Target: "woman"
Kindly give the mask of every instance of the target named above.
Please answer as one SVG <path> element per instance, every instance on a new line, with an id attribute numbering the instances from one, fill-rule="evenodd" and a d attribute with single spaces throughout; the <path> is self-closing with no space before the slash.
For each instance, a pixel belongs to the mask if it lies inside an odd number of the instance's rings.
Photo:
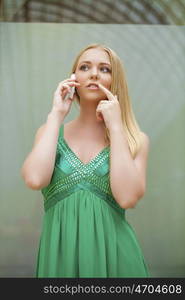
<path id="1" fill-rule="evenodd" d="M 125 218 L 125 209 L 133 208 L 144 195 L 146 183 L 146 170 L 149 145 L 149 138 L 145 133 L 141 132 L 132 112 L 125 75 L 120 60 L 114 51 L 107 47 L 97 44 L 92 44 L 81 51 L 73 65 L 72 72 L 77 77 L 67 79 L 60 82 L 54 95 L 53 106 L 45 124 L 38 129 L 32 151 L 26 159 L 22 168 L 22 175 L 28 188 L 42 191 L 44 198 L 44 204 L 45 212 L 38 256 L 36 277 L 148 277 L 149 275 L 140 247 L 133 230 Z M 80 112 L 78 117 L 64 125 L 64 120 L 74 101 L 79 102 Z M 66 96 L 73 86 L 76 92 L 71 99 Z"/>

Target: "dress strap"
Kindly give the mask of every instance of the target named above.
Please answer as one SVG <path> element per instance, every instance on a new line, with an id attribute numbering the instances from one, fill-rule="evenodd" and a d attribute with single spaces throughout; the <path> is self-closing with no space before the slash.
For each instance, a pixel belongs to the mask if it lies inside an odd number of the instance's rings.
<path id="1" fill-rule="evenodd" d="M 64 128 L 64 124 L 62 124 L 59 131 L 59 138 L 62 139 L 63 137 Z"/>

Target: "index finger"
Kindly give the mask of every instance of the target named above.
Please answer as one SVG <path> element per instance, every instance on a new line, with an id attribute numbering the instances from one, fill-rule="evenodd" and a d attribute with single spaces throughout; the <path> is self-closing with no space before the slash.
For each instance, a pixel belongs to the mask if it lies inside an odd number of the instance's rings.
<path id="1" fill-rule="evenodd" d="M 114 100 L 114 97 L 112 93 L 106 88 L 101 84 L 99 83 L 98 85 L 104 92 L 107 96 L 109 100 Z"/>

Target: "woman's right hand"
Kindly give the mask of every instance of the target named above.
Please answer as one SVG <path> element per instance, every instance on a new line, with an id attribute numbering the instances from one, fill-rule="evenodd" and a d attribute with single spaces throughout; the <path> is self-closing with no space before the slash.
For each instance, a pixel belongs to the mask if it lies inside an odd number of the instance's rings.
<path id="1" fill-rule="evenodd" d="M 69 78 L 59 83 L 57 88 L 54 94 L 52 111 L 53 111 L 58 114 L 62 116 L 61 117 L 65 118 L 65 117 L 69 112 L 73 101 L 75 96 L 75 93 L 72 99 L 70 98 L 69 98 L 65 100 L 64 99 L 67 93 L 70 92 L 70 88 L 72 87 L 76 87 L 80 86 L 80 82 L 79 84 L 76 80 Z"/>

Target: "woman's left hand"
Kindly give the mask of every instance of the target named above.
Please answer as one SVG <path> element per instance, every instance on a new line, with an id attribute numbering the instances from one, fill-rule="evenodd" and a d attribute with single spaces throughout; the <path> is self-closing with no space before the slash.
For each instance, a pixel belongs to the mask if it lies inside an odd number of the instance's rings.
<path id="1" fill-rule="evenodd" d="M 122 126 L 121 110 L 120 107 L 119 102 L 116 95 L 115 96 L 106 88 L 101 84 L 99 84 L 99 87 L 104 93 L 107 97 L 107 99 L 105 100 L 101 100 L 98 105 L 96 111 L 96 116 L 98 120 L 102 120 L 102 116 L 103 117 L 105 124 L 109 131 L 114 127 L 118 127 Z"/>

